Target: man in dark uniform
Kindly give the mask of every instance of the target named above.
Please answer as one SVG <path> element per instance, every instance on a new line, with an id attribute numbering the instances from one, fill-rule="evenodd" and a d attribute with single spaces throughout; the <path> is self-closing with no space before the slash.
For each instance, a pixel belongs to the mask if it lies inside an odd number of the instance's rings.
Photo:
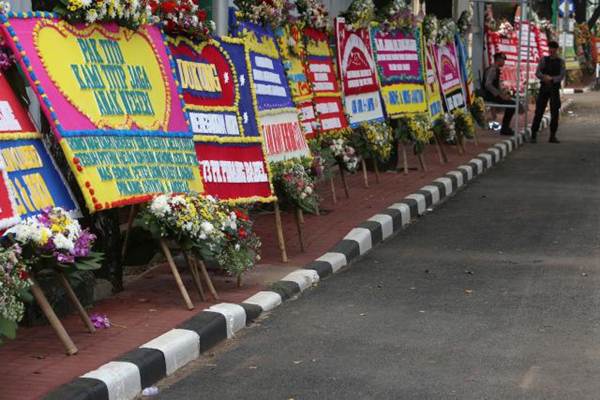
<path id="1" fill-rule="evenodd" d="M 549 100 L 551 113 L 550 134 L 549 143 L 560 143 L 556 136 L 559 119 L 559 111 L 561 106 L 560 95 L 560 89 L 561 83 L 565 76 L 566 70 L 565 63 L 563 59 L 559 57 L 558 52 L 559 44 L 555 41 L 550 41 L 548 44 L 550 55 L 542 58 L 539 63 L 536 71 L 536 75 L 540 80 L 540 90 L 536 102 L 536 107 L 535 114 L 531 128 L 531 143 L 537 143 L 537 135 L 544 112 Z"/>
<path id="2" fill-rule="evenodd" d="M 500 83 L 501 70 L 505 63 L 506 57 L 504 53 L 500 52 L 494 54 L 494 63 L 488 67 L 484 74 L 483 91 L 483 96 L 485 100 L 493 103 L 511 105 L 514 107 L 505 108 L 502 123 L 502 127 L 500 133 L 503 135 L 513 135 L 514 131 L 510 127 L 511 121 L 515 113 L 515 102 L 510 96 L 502 91 L 501 82 Z"/>

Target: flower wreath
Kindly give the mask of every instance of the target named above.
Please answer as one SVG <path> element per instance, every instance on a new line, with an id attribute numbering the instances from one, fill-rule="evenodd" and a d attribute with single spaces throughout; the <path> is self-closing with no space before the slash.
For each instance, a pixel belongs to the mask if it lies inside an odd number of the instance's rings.
<path id="1" fill-rule="evenodd" d="M 177 36 L 181 35 L 193 39 L 200 41 L 204 41 L 208 40 L 215 28 L 214 22 L 207 19 L 207 12 L 199 7 L 196 0 L 151 0 L 147 3 L 152 13 L 154 22 L 162 22 L 165 32 L 172 36 Z"/>
<path id="2" fill-rule="evenodd" d="M 310 213 L 316 213 L 319 202 L 319 198 L 315 190 L 315 185 L 314 180 L 309 171 L 312 167 L 312 160 L 305 158 L 300 159 L 293 159 L 271 163 L 271 168 L 273 181 L 277 195 L 283 202 L 299 208 Z"/>
<path id="3" fill-rule="evenodd" d="M 385 122 L 362 122 L 352 135 L 352 142 L 353 146 L 361 157 L 365 159 L 369 158 L 384 163 L 389 159 L 392 150 L 393 132 L 390 126 Z"/>
<path id="4" fill-rule="evenodd" d="M 327 8 L 325 6 L 320 0 L 297 0 L 296 5 L 300 19 L 304 24 L 304 25 L 320 31 L 331 31 L 331 25 Z"/>
<path id="5" fill-rule="evenodd" d="M 130 29 L 135 30 L 142 25 L 151 21 L 151 10 L 149 6 L 146 6 L 144 1 L 136 0 L 59 0 L 54 8 L 54 12 L 70 23 L 114 22 Z"/>
<path id="6" fill-rule="evenodd" d="M 373 0 L 353 0 L 348 9 L 343 15 L 346 20 L 346 23 L 349 29 L 356 30 L 363 28 L 369 28 L 375 19 L 375 5 Z"/>
<path id="7" fill-rule="evenodd" d="M 405 143 L 412 143 L 415 155 L 423 152 L 426 144 L 428 144 L 433 137 L 433 132 L 431 128 L 429 117 L 427 114 L 413 114 L 405 116 L 398 119 L 398 125 L 395 133 L 396 139 Z"/>
<path id="8" fill-rule="evenodd" d="M 88 270 L 95 270 L 100 268 L 103 257 L 102 253 L 92 251 L 92 247 L 97 237 L 87 229 L 82 229 L 78 221 L 70 216 L 68 212 L 59 207 L 50 207 L 43 210 L 40 214 L 28 218 L 7 230 L 5 234 L 8 240 L 19 245 L 23 248 L 23 256 L 34 268 L 34 272 L 39 273 L 54 269 L 70 274 Z"/>
<path id="9" fill-rule="evenodd" d="M 407 4 L 406 0 L 394 0 L 379 11 L 377 16 L 380 26 L 383 31 L 400 30 L 412 31 L 416 26 L 417 20 L 411 9 L 410 5 Z"/>
<path id="10" fill-rule="evenodd" d="M 238 9 L 238 14 L 241 19 L 250 22 L 275 28 L 282 26 L 291 21 L 291 13 L 290 13 L 294 6 L 289 0 L 233 0 Z"/>
<path id="11" fill-rule="evenodd" d="M 469 112 L 462 108 L 457 108 L 452 112 L 455 124 L 456 135 L 460 141 L 464 138 L 473 138 L 475 134 L 475 127 L 473 118 Z"/>
<path id="12" fill-rule="evenodd" d="M 487 120 L 486 122 L 485 103 L 483 98 L 479 96 L 475 96 L 469 108 L 469 110 L 475 122 L 482 128 L 486 126 Z"/>
<path id="13" fill-rule="evenodd" d="M 23 317 L 25 309 L 24 301 L 31 301 L 28 291 L 32 283 L 29 277 L 29 269 L 22 256 L 22 248 L 17 244 L 5 246 L 0 246 L 0 344 L 3 337 L 15 339 L 18 323 Z"/>

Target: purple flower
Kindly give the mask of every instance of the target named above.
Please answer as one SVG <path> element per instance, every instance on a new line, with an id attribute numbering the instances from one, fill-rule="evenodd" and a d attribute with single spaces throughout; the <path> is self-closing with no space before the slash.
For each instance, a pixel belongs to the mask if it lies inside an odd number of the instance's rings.
<path id="1" fill-rule="evenodd" d="M 112 327 L 109 319 L 105 314 L 95 313 L 90 316 L 90 320 L 93 324 L 96 329 L 101 329 L 108 328 Z"/>
<path id="2" fill-rule="evenodd" d="M 72 254 L 77 257 L 85 257 L 89 255 L 92 245 L 96 238 L 97 237 L 86 229 L 82 231 L 80 235 L 75 244 Z"/>
<path id="3" fill-rule="evenodd" d="M 73 255 L 56 252 L 55 255 L 58 262 L 62 264 L 71 264 L 75 263 L 75 258 Z"/>

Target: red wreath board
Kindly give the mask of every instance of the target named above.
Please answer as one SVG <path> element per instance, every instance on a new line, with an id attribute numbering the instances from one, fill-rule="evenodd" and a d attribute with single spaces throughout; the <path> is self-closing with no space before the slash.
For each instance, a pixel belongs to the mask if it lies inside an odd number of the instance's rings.
<path id="1" fill-rule="evenodd" d="M 199 160 L 201 173 L 206 193 L 222 199 L 239 199 L 266 198 L 272 196 L 262 145 L 256 144 L 225 145 L 214 143 L 195 143 L 195 147 Z"/>
<path id="2" fill-rule="evenodd" d="M 343 17 L 338 17 L 335 21 L 335 28 L 337 44 L 337 63 L 342 83 L 345 108 L 349 116 L 349 121 L 352 126 L 365 122 L 384 119 L 384 117 L 377 75 L 377 68 L 371 46 L 370 29 L 364 29 L 350 30 Z"/>
<path id="3" fill-rule="evenodd" d="M 342 129 L 348 128 L 348 122 L 345 115 L 338 81 L 331 53 L 327 56 L 323 56 L 311 54 L 307 45 L 307 77 L 313 88 L 313 92 L 315 96 L 313 100 L 315 110 L 319 124 L 318 133 L 327 133 Z M 304 35 L 307 41 L 311 40 L 329 46 L 328 41 L 328 37 L 326 33 L 312 28 L 305 28 Z"/>

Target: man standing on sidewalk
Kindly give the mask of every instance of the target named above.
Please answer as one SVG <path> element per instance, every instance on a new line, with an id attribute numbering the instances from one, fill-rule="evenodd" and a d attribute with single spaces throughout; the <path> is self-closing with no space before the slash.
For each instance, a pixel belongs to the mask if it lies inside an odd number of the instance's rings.
<path id="1" fill-rule="evenodd" d="M 511 121 L 515 113 L 515 102 L 510 96 L 502 91 L 500 78 L 501 74 L 501 69 L 505 63 L 506 57 L 504 53 L 500 52 L 495 54 L 494 55 L 494 63 L 488 67 L 484 74 L 483 91 L 483 96 L 485 100 L 490 102 L 512 106 L 504 109 L 504 114 L 502 122 L 501 135 L 513 135 L 514 131 L 510 127 Z"/>
<path id="2" fill-rule="evenodd" d="M 565 63 L 563 59 L 559 57 L 558 52 L 559 44 L 555 41 L 550 41 L 548 44 L 550 55 L 542 58 L 539 63 L 536 71 L 536 75 L 540 80 L 540 90 L 536 102 L 536 107 L 535 114 L 531 128 L 531 143 L 536 143 L 541 121 L 546 107 L 550 100 L 550 106 L 551 118 L 550 129 L 550 133 L 549 143 L 560 143 L 556 136 L 559 119 L 559 111 L 561 106 L 560 95 L 560 89 L 561 83 L 565 76 L 566 70 Z"/>

